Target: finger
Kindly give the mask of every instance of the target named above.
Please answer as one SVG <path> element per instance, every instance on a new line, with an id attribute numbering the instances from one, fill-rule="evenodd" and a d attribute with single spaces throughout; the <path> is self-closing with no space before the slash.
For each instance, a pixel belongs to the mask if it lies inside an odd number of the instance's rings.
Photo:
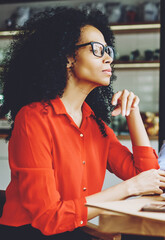
<path id="1" fill-rule="evenodd" d="M 165 182 L 160 182 L 160 186 L 158 187 L 165 188 Z"/>
<path id="2" fill-rule="evenodd" d="M 117 116 L 121 113 L 121 109 L 119 108 L 117 108 L 112 111 L 112 116 Z"/>
<path id="3" fill-rule="evenodd" d="M 161 182 L 165 182 L 165 177 L 160 176 L 159 179 Z"/>
<path id="4" fill-rule="evenodd" d="M 134 101 L 135 96 L 133 92 L 130 92 L 127 99 L 126 113 L 126 115 L 127 117 L 130 113 L 132 105 Z"/>
<path id="5" fill-rule="evenodd" d="M 165 176 L 165 171 L 163 170 L 158 169 L 157 172 L 159 175 L 164 176 Z"/>
<path id="6" fill-rule="evenodd" d="M 123 92 L 119 91 L 113 95 L 111 103 L 113 104 L 111 105 L 117 105 L 119 97 L 120 98 L 122 94 L 122 93 Z"/>
<path id="7" fill-rule="evenodd" d="M 158 188 L 155 192 L 155 194 L 162 194 L 163 192 L 163 190 L 159 188 L 159 190 Z"/>
<path id="8" fill-rule="evenodd" d="M 128 90 L 124 89 L 126 90 L 123 90 L 121 98 L 121 110 L 122 116 L 125 116 L 126 112 L 126 107 L 128 99 L 127 101 L 127 99 L 129 94 Z"/>
<path id="9" fill-rule="evenodd" d="M 140 100 L 138 96 L 135 96 L 134 101 L 132 107 L 137 107 L 139 104 Z"/>
<path id="10" fill-rule="evenodd" d="M 162 183 L 159 181 L 158 185 L 155 185 L 155 187 L 154 192 L 158 194 L 161 194 L 163 192 L 162 188 L 164 188 L 164 183 Z"/>
<path id="11" fill-rule="evenodd" d="M 155 188 L 154 190 L 146 192 L 145 195 L 156 194 L 162 194 L 163 192 L 163 190 L 158 187 L 159 188 Z M 144 194 L 143 193 L 143 195 L 144 195 Z"/>

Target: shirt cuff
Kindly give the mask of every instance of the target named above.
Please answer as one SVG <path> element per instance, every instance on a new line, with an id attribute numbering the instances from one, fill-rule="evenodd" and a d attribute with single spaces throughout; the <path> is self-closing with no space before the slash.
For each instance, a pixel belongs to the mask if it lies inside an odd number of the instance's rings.
<path id="1" fill-rule="evenodd" d="M 140 157 L 149 158 L 147 157 L 152 158 L 156 158 L 154 157 L 158 158 L 158 156 L 156 152 L 152 147 L 144 146 L 133 146 L 133 154 L 137 155 L 136 156 L 136 157 Z"/>
<path id="2" fill-rule="evenodd" d="M 76 217 L 75 228 L 85 226 L 87 223 L 87 207 L 85 206 L 86 202 L 86 200 L 83 196 L 83 198 L 74 200 L 76 213 Z"/>
<path id="3" fill-rule="evenodd" d="M 152 147 L 144 146 L 133 146 L 133 153 L 135 165 L 138 170 L 139 168 L 139 171 L 143 171 L 151 169 L 158 169 L 160 168 L 158 162 L 158 157 L 155 151 Z"/>

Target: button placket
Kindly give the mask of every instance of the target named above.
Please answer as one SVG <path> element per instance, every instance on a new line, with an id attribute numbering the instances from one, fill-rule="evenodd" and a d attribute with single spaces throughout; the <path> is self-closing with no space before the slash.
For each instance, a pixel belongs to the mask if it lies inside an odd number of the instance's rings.
<path id="1" fill-rule="evenodd" d="M 81 139 L 82 147 L 82 152 L 81 159 L 83 167 L 83 171 L 82 182 L 82 196 L 86 196 L 87 192 L 86 192 L 87 190 L 86 183 L 87 185 L 86 180 L 87 182 L 86 175 L 86 161 L 83 159 L 85 158 L 84 151 L 84 146 L 85 148 L 84 144 L 85 138 L 84 140 L 84 135 L 81 131 L 79 134 L 79 135 Z"/>

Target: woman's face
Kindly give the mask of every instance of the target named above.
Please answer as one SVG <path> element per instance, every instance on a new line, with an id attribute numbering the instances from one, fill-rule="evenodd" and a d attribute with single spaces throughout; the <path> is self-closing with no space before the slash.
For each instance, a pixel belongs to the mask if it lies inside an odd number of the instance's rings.
<path id="1" fill-rule="evenodd" d="M 103 56 L 102 57 L 98 57 L 93 54 L 91 45 L 87 45 L 77 49 L 76 54 L 76 62 L 75 59 L 72 62 L 72 69 L 71 67 L 72 76 L 75 80 L 82 84 L 87 84 L 91 85 L 92 89 L 98 86 L 106 86 L 110 84 L 110 78 L 112 74 L 110 64 L 111 64 L 113 59 L 105 52 Z M 90 25 L 87 25 L 81 29 L 81 33 L 79 42 L 76 44 L 78 45 L 91 42 L 98 42 L 106 46 L 106 43 L 103 34 L 96 28 Z"/>

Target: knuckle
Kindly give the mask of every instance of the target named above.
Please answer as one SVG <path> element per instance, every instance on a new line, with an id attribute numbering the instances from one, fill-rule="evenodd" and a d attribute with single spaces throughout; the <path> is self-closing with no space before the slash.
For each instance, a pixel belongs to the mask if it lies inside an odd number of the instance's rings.
<path id="1" fill-rule="evenodd" d="M 133 93 L 129 93 L 128 99 L 134 99 L 134 94 Z"/>
<path id="2" fill-rule="evenodd" d="M 123 92 L 123 93 L 127 94 L 126 93 L 128 94 L 129 93 L 127 89 L 124 89 Z"/>
<path id="3" fill-rule="evenodd" d="M 158 179 L 157 178 L 156 182 L 159 187 L 160 184 L 160 180 Z"/>
<path id="4" fill-rule="evenodd" d="M 152 169 L 152 172 L 157 175 L 158 174 L 158 170 L 154 169 Z"/>
<path id="5" fill-rule="evenodd" d="M 150 173 L 153 174 L 157 173 L 156 172 L 156 170 L 155 169 L 151 169 L 147 171 Z"/>
<path id="6" fill-rule="evenodd" d="M 131 96 L 135 96 L 135 95 L 131 90 L 129 94 Z"/>
<path id="7" fill-rule="evenodd" d="M 137 95 L 136 97 L 137 101 L 140 101 L 140 99 Z"/>

